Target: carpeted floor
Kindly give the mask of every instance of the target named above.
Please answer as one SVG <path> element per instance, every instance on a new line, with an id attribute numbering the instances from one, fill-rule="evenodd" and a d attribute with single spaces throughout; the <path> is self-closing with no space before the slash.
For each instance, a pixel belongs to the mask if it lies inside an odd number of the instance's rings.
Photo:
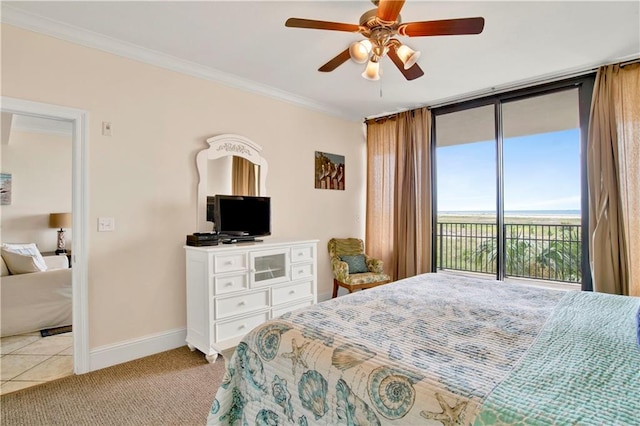
<path id="1" fill-rule="evenodd" d="M 191 352 L 186 346 L 180 348 L 82 375 L 72 376 L 5 395 L 0 397 L 1 424 L 5 426 L 22 425 L 154 425 L 204 425 L 224 373 L 224 361 L 221 356 L 214 364 L 207 363 L 203 354 L 197 351 Z"/>

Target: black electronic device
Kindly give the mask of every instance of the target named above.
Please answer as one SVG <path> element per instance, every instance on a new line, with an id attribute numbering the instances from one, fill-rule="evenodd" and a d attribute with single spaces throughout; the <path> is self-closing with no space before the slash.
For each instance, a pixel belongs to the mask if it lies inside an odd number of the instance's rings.
<path id="1" fill-rule="evenodd" d="M 255 237 L 271 235 L 271 209 L 269 197 L 253 196 L 214 195 L 212 209 L 214 216 L 215 231 L 219 234 L 221 240 L 236 240 L 232 242 L 255 241 Z M 209 198 L 207 204 L 207 216 L 209 212 Z"/>
<path id="2" fill-rule="evenodd" d="M 209 246 L 218 245 L 219 241 L 219 236 L 215 233 L 210 233 L 195 233 L 191 235 L 187 235 L 186 240 L 186 244 L 190 246 Z"/>

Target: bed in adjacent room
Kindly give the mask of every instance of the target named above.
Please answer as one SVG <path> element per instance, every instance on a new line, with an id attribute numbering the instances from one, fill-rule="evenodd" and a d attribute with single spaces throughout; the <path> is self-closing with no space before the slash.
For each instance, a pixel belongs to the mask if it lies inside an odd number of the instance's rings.
<path id="1" fill-rule="evenodd" d="M 380 424 L 416 425 L 491 424 L 625 424 L 640 425 L 640 351 L 638 339 L 639 298 L 574 291 L 560 291 L 443 274 L 425 274 L 341 297 L 284 315 L 263 324 L 244 337 L 227 364 L 227 372 L 211 408 L 207 424 L 241 425 Z"/>

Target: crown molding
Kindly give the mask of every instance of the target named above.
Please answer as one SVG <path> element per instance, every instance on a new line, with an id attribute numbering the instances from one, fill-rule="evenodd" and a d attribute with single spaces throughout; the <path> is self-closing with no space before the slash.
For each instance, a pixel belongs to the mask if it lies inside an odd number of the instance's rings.
<path id="1" fill-rule="evenodd" d="M 12 131 L 46 134 L 71 137 L 73 134 L 73 124 L 69 121 L 55 120 L 47 118 L 41 118 L 17 114 L 13 114 L 13 120 Z"/>
<path id="2" fill-rule="evenodd" d="M 177 58 L 173 56 L 125 42 L 71 25 L 23 11 L 5 4 L 0 15 L 0 22 L 36 32 L 67 41 L 166 69 L 203 79 L 219 83 L 225 86 L 268 97 L 344 119 L 359 121 L 362 117 L 354 117 L 344 112 L 301 96 L 226 73 L 192 62 Z"/>

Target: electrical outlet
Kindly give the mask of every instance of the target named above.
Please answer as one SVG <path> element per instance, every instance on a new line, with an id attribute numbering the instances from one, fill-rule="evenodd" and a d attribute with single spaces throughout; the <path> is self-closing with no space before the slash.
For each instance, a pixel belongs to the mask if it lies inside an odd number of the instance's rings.
<path id="1" fill-rule="evenodd" d="M 108 122 L 104 121 L 103 123 L 102 121 L 102 135 L 105 136 L 110 136 L 112 135 L 111 131 L 112 127 L 110 122 Z"/>
<path id="2" fill-rule="evenodd" d="M 98 231 L 101 232 L 111 232 L 115 230 L 115 222 L 114 218 L 110 217 L 101 217 L 99 218 L 98 219 Z"/>

